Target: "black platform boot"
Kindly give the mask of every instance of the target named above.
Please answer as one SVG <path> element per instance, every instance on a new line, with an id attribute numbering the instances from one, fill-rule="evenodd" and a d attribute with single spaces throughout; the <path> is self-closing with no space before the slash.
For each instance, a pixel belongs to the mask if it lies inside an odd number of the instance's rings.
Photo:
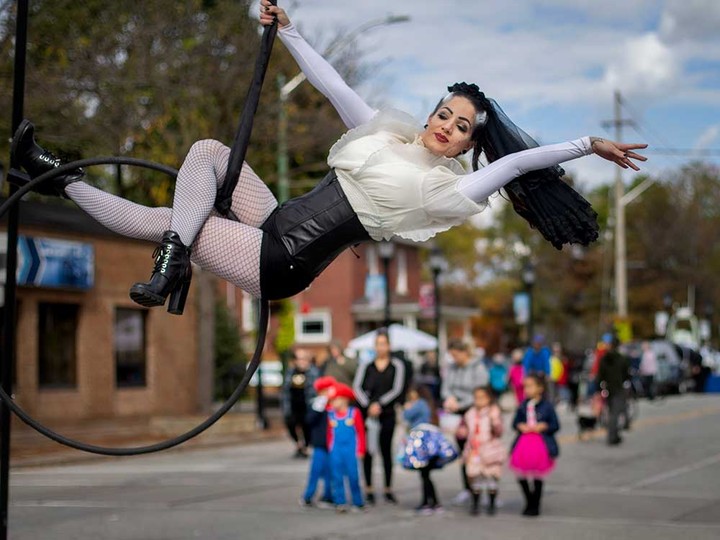
<path id="1" fill-rule="evenodd" d="M 521 487 L 524 496 L 525 502 L 525 506 L 521 514 L 525 516 L 531 515 L 530 512 L 532 508 L 533 504 L 533 494 L 530 488 L 529 483 L 527 479 L 521 479 L 517 481 Z"/>
<path id="2" fill-rule="evenodd" d="M 51 152 L 38 145 L 34 138 L 34 126 L 30 121 L 25 119 L 21 123 L 13 136 L 11 148 L 12 162 L 22 167 L 32 180 L 45 173 L 62 165 L 62 161 Z M 42 184 L 34 189 L 35 192 L 46 195 L 66 197 L 64 189 L 67 185 L 80 180 L 84 177 L 84 171 L 78 168 Z M 19 187 L 25 185 L 29 180 L 20 175 L 10 174 L 8 180 Z"/>
<path id="3" fill-rule="evenodd" d="M 471 506 L 469 511 L 470 515 L 476 516 L 480 514 L 480 499 L 481 495 L 479 491 L 478 492 L 472 491 L 471 495 L 472 497 Z"/>
<path id="4" fill-rule="evenodd" d="M 190 262 L 190 249 L 183 244 L 178 234 L 173 231 L 166 231 L 163 236 L 162 243 L 158 246 L 153 254 L 155 264 L 150 281 L 146 283 L 137 283 L 131 287 L 130 292 L 131 299 L 142 306 L 149 307 L 161 306 L 165 304 L 166 298 L 170 296 L 168 311 L 172 314 L 182 315 L 187 297 L 192 277 L 192 272 Z"/>
<path id="5" fill-rule="evenodd" d="M 492 516 L 496 514 L 496 506 L 497 494 L 497 490 L 489 490 L 488 493 L 489 496 L 489 500 L 488 515 Z"/>
<path id="6" fill-rule="evenodd" d="M 534 480 L 533 502 L 533 506 L 531 516 L 539 516 L 541 513 L 541 503 L 543 487 L 543 480 Z"/>

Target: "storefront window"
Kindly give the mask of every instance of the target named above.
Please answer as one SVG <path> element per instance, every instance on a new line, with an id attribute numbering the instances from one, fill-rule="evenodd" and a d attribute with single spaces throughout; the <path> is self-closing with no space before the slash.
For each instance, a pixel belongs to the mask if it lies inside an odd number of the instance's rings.
<path id="1" fill-rule="evenodd" d="M 76 386 L 77 361 L 76 348 L 79 306 L 75 304 L 40 303 L 38 307 L 39 323 L 39 387 L 44 388 L 67 388 Z"/>
<path id="2" fill-rule="evenodd" d="M 146 341 L 145 337 L 146 311 L 137 309 L 116 308 L 115 318 L 114 339 L 116 367 L 116 387 L 139 387 L 146 386 Z"/>
<path id="3" fill-rule="evenodd" d="M 295 315 L 295 338 L 298 343 L 329 343 L 332 337 L 331 322 L 331 316 L 329 312 L 323 311 L 318 311 L 305 314 L 300 313 Z"/>

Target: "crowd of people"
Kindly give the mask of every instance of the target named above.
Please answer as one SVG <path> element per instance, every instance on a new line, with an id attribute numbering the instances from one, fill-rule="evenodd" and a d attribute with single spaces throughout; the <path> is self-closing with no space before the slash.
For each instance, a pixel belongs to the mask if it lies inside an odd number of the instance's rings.
<path id="1" fill-rule="evenodd" d="M 312 359 L 308 350 L 296 348 L 287 370 L 281 398 L 287 429 L 295 445 L 295 457 L 304 458 L 312 451 L 306 487 L 299 502 L 306 508 L 335 508 L 337 512 L 361 512 L 381 501 L 387 504 L 399 504 L 393 488 L 394 466 L 417 472 L 419 479 L 419 502 L 414 511 L 421 515 L 442 513 L 444 508 L 431 474 L 456 460 L 460 462 L 461 490 L 452 500 L 453 505 L 466 507 L 471 515 L 480 515 L 484 499 L 488 516 L 496 514 L 500 479 L 506 467 L 515 475 L 525 500 L 523 516 L 539 516 L 544 479 L 553 471 L 559 448 L 554 436 L 560 428 L 554 406 L 551 376 L 553 357 L 545 353 L 539 340 L 526 353 L 513 351 L 513 364 L 509 367 L 500 355 L 487 361 L 478 355 L 473 347 L 459 339 L 451 340 L 446 351 L 451 361 L 441 369 L 434 355 L 430 355 L 419 369 L 413 370 L 412 363 L 393 354 L 388 332 L 381 328 L 376 333 L 373 360 L 361 363 L 346 356 L 341 343 L 333 342 L 321 359 Z M 510 426 L 515 434 L 511 445 L 502 438 L 507 428 L 499 400 L 514 394 L 517 398 L 516 410 Z M 373 466 L 376 461 L 382 462 L 382 492 L 375 492 Z"/>
<path id="2" fill-rule="evenodd" d="M 452 500 L 453 506 L 465 506 L 471 515 L 480 515 L 484 500 L 488 516 L 496 514 L 500 480 L 505 469 L 515 476 L 525 501 L 523 516 L 539 516 L 545 479 L 552 473 L 560 450 L 554 435 L 560 430 L 556 406 L 577 413 L 579 434 L 583 435 L 596 428 L 602 415 L 609 446 L 622 442 L 620 432 L 631 422 L 627 409 L 628 383 L 634 375 L 643 384 L 645 397 L 654 399 L 658 361 L 649 343 L 643 343 L 633 369 L 629 357 L 622 353 L 616 336 L 604 335 L 588 361 L 575 359 L 565 354 L 559 343 L 548 345 L 542 335 L 533 336 L 528 348 L 512 350 L 508 356 L 497 354 L 489 358 L 461 339 L 450 340 L 442 363 L 431 351 L 418 368 L 400 354 L 394 353 L 386 329 L 377 329 L 372 360 L 363 363 L 345 355 L 342 343 L 334 341 L 321 358 L 312 358 L 308 350 L 296 348 L 286 374 L 281 400 L 288 432 L 295 444 L 295 457 L 305 458 L 313 447 L 306 488 L 300 501 L 305 508 L 330 507 L 340 512 L 363 511 L 379 502 L 399 504 L 393 488 L 394 466 L 418 472 L 420 493 L 416 511 L 423 516 L 443 512 L 441 499 L 431 474 L 456 460 L 460 462 L 460 491 Z M 382 465 L 382 492 L 375 491 L 373 467 L 378 460 Z M 511 443 L 502 435 L 510 428 L 515 433 Z M 511 422 L 504 422 L 505 415 L 514 411 Z M 316 497 L 320 483 L 323 491 Z"/>

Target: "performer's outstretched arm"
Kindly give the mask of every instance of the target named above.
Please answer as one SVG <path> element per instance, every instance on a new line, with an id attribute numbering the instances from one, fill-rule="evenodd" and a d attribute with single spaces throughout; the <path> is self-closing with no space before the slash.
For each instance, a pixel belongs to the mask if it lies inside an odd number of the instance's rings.
<path id="1" fill-rule="evenodd" d="M 507 155 L 480 169 L 462 177 L 457 184 L 458 190 L 469 198 L 478 203 L 483 201 L 510 181 L 529 171 L 543 169 L 567 161 L 591 154 L 593 152 L 589 136 L 568 142 L 538 147 Z"/>
<path id="2" fill-rule="evenodd" d="M 479 203 L 514 179 L 530 171 L 542 169 L 594 153 L 607 160 L 612 161 L 624 168 L 639 169 L 629 158 L 645 161 L 645 157 L 632 152 L 633 149 L 646 148 L 645 144 L 624 144 L 593 137 L 583 137 L 583 138 L 563 143 L 542 146 L 507 155 L 480 169 L 462 177 L 457 184 L 458 190 L 472 200 Z"/>
<path id="3" fill-rule="evenodd" d="M 331 65 L 306 42 L 289 20 L 284 10 L 270 4 L 267 0 L 262 0 L 261 4 L 260 23 L 269 25 L 273 20 L 273 16 L 277 17 L 279 27 L 278 36 L 285 45 L 310 83 L 330 101 L 347 127 L 352 128 L 367 122 L 373 117 L 376 111 L 366 104 L 362 98 L 351 88 L 347 84 Z"/>

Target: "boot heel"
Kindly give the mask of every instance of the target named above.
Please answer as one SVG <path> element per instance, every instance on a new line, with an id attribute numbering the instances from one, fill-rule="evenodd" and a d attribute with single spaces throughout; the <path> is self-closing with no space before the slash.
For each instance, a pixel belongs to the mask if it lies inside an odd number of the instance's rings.
<path id="1" fill-rule="evenodd" d="M 189 291 L 192 277 L 192 271 L 191 268 L 178 286 L 171 292 L 169 297 L 168 312 L 175 315 L 182 315 L 184 310 L 185 305 Z"/>

